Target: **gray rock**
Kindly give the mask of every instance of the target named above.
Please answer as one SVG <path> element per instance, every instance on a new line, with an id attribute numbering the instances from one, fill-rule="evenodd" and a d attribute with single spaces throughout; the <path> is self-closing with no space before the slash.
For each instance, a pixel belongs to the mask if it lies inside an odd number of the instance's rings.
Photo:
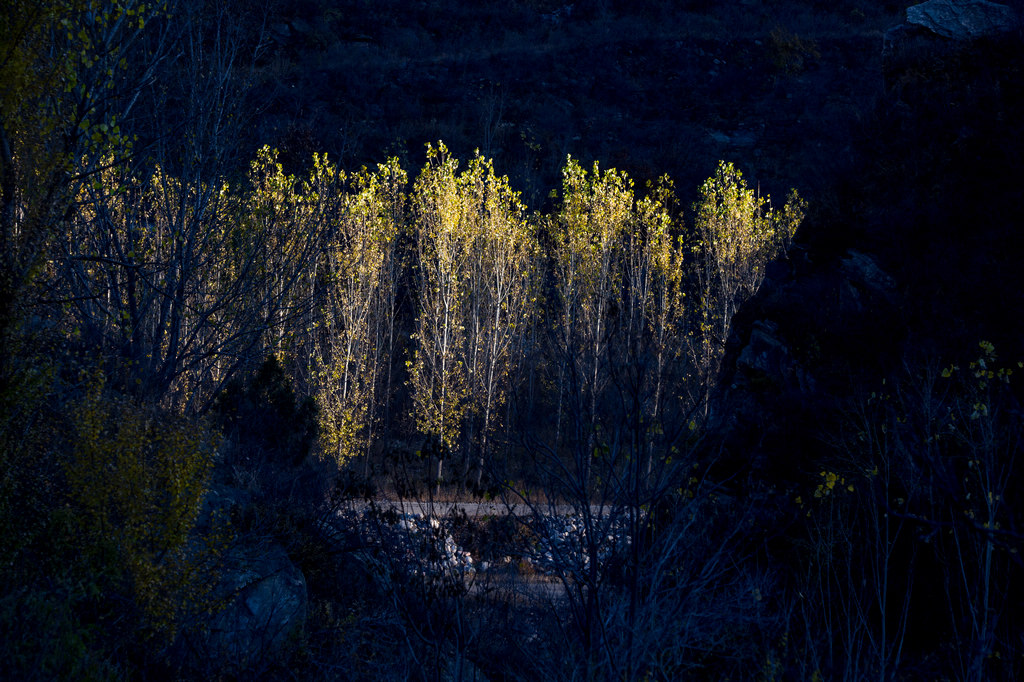
<path id="1" fill-rule="evenodd" d="M 795 385 L 801 392 L 809 392 L 813 390 L 815 382 L 793 357 L 788 347 L 779 337 L 777 324 L 770 321 L 756 321 L 753 326 L 749 342 L 743 349 L 737 361 L 737 367 L 747 378 L 752 386 L 772 385 L 777 388 L 787 385 Z"/>
<path id="2" fill-rule="evenodd" d="M 225 559 L 218 594 L 223 608 L 213 616 L 206 639 L 195 648 L 216 667 L 246 672 L 257 672 L 271 661 L 273 656 L 304 623 L 307 604 L 307 592 L 304 577 L 281 546 L 272 545 L 263 547 L 242 546 L 229 550 Z"/>
<path id="3" fill-rule="evenodd" d="M 732 135 L 729 135 L 720 131 L 710 130 L 707 136 L 715 143 L 722 146 L 743 147 L 749 147 L 754 145 L 758 138 L 754 132 L 745 130 L 740 130 Z"/>
<path id="4" fill-rule="evenodd" d="M 898 294 L 894 279 L 885 272 L 871 256 L 851 249 L 841 262 L 840 273 L 843 278 L 839 286 L 839 303 L 844 312 L 858 315 L 875 314 L 881 310 L 890 308 L 897 302 Z"/>
<path id="5" fill-rule="evenodd" d="M 307 21 L 301 18 L 296 18 L 292 20 L 290 25 L 292 30 L 296 33 L 302 35 L 311 33 L 313 29 L 312 25 Z"/>
<path id="6" fill-rule="evenodd" d="M 732 136 L 731 140 L 733 145 L 737 147 L 749 147 L 755 145 L 757 138 L 754 132 L 748 131 L 739 131 Z"/>
<path id="7" fill-rule="evenodd" d="M 971 40 L 1012 30 L 1017 24 L 1014 10 L 1008 6 L 984 0 L 930 0 L 907 8 L 907 24 L 920 26 L 940 36 L 956 40 Z"/>
<path id="8" fill-rule="evenodd" d="M 884 272 L 875 260 L 870 256 L 861 252 L 850 249 L 842 260 L 841 269 L 842 273 L 851 281 L 860 288 L 865 289 L 886 299 L 890 299 L 895 292 L 895 282 L 891 276 Z"/>
<path id="9" fill-rule="evenodd" d="M 708 134 L 712 141 L 720 145 L 728 145 L 730 142 L 730 137 L 724 133 L 717 131 L 711 130 Z"/>
<path id="10" fill-rule="evenodd" d="M 987 37 L 994 38 L 1016 29 L 1020 24 L 1015 10 L 1005 5 L 983 0 L 930 0 L 907 9 L 907 21 L 888 30 L 884 35 L 882 53 L 886 89 L 900 95 L 904 87 L 930 79 L 935 75 L 958 67 L 956 57 L 972 46 L 974 39 Z"/>
<path id="11" fill-rule="evenodd" d="M 270 26 L 271 33 L 275 38 L 279 38 L 283 40 L 286 40 L 291 37 L 291 28 L 289 24 L 284 22 L 278 22 Z"/>

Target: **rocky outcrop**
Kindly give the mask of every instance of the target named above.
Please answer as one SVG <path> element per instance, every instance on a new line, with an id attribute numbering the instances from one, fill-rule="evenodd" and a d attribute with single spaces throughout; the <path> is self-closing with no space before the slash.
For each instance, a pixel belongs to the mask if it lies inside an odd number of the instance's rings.
<path id="1" fill-rule="evenodd" d="M 979 39 L 1001 37 L 1018 28 L 1019 20 L 1013 8 L 985 0 L 931 0 L 907 8 L 905 22 L 886 31 L 883 42 L 883 68 L 888 88 L 900 88 L 909 79 L 918 80 L 946 71 L 949 67 L 948 61 Z"/>
<path id="2" fill-rule="evenodd" d="M 255 662 L 279 648 L 304 622 L 307 596 L 304 576 L 292 563 L 282 547 L 270 546 L 263 551 L 248 548 L 229 558 L 230 565 L 224 573 L 222 586 L 230 601 L 227 608 L 217 615 L 211 633 L 214 650 L 230 660 Z"/>
<path id="3" fill-rule="evenodd" d="M 908 25 L 919 26 L 939 36 L 955 40 L 971 40 L 1009 31 L 1016 27 L 1017 23 L 1013 8 L 985 0 L 932 0 L 906 8 L 906 12 Z"/>
<path id="4" fill-rule="evenodd" d="M 303 625 L 307 604 L 306 582 L 302 573 L 290 560 L 284 549 L 278 545 L 256 546 L 240 545 L 229 550 L 224 558 L 220 584 L 214 599 L 219 607 L 200 641 L 191 643 L 197 665 L 204 669 L 223 670 L 244 675 L 258 673 L 269 665 L 281 648 Z"/>
<path id="5" fill-rule="evenodd" d="M 787 387 L 796 388 L 805 393 L 811 392 L 814 387 L 814 380 L 794 359 L 788 347 L 779 336 L 777 324 L 771 321 L 755 321 L 751 333 L 749 343 L 744 347 L 737 360 L 737 367 L 752 388 L 772 386 L 776 389 Z"/>
<path id="6" fill-rule="evenodd" d="M 896 287 L 894 279 L 880 267 L 875 259 L 864 253 L 851 249 L 842 260 L 840 268 L 845 280 L 845 288 L 855 302 L 855 307 L 858 312 L 863 312 L 862 294 L 866 294 L 876 299 L 889 303 L 894 303 L 896 292 Z"/>

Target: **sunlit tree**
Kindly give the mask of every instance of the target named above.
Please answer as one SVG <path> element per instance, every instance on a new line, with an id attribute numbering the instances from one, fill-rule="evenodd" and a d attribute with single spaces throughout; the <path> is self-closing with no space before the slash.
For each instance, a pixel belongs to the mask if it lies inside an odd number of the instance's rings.
<path id="1" fill-rule="evenodd" d="M 687 300 L 685 272 L 687 253 L 682 240 L 675 232 L 676 226 L 670 211 L 674 198 L 670 179 L 664 176 L 634 208 L 630 228 L 624 237 L 622 332 L 619 339 L 616 368 L 624 413 L 621 417 L 630 423 L 638 458 L 642 454 L 647 474 L 653 470 L 656 446 L 667 452 L 675 436 L 674 431 L 685 418 L 692 404 L 682 364 L 688 330 L 685 317 Z"/>
<path id="2" fill-rule="evenodd" d="M 168 4 L 114 1 L 69 3 L 53 16 L 77 47 L 71 50 L 60 78 L 64 95 L 47 99 L 63 118 L 76 121 L 74 148 L 66 150 L 60 175 L 73 208 L 65 206 L 57 223 L 63 226 L 50 243 L 45 304 L 58 311 L 66 336 L 116 361 L 119 389 L 195 411 L 205 410 L 218 390 L 240 367 L 256 364 L 269 347 L 281 347 L 287 322 L 302 305 L 292 297 L 300 259 L 314 244 L 301 235 L 308 220 L 287 178 L 262 151 L 250 175 L 251 187 L 229 187 L 224 180 L 233 145 L 227 141 L 238 129 L 237 111 L 244 86 L 239 76 L 240 44 L 223 15 L 190 4 L 170 21 Z M 52 140 L 67 140 L 69 136 L 54 128 Z M 180 49 L 168 52 L 171 41 Z"/>
<path id="3" fill-rule="evenodd" d="M 436 481 L 441 485 L 444 456 L 459 445 L 470 390 L 466 356 L 466 325 L 467 279 L 471 255 L 472 229 L 466 218 L 466 197 L 456 172 L 458 161 L 450 156 L 443 144 L 435 148 L 428 145 L 428 163 L 416 181 L 412 200 L 416 254 L 417 311 L 414 339 L 414 358 L 410 362 L 410 376 L 418 428 L 425 434 L 436 439 L 439 447 Z"/>
<path id="4" fill-rule="evenodd" d="M 315 157 L 306 200 L 324 207 L 321 225 L 325 232 L 317 269 L 316 286 L 322 290 L 314 299 L 315 344 L 313 350 L 317 392 L 326 447 L 341 465 L 356 455 L 368 456 L 383 405 L 390 399 L 388 387 L 394 342 L 395 309 L 399 271 L 397 247 L 406 177 L 395 159 L 379 166 L 375 172 L 364 171 L 353 177 L 350 192 L 342 186 L 343 174 L 323 157 Z"/>
<path id="5" fill-rule="evenodd" d="M 466 293 L 466 331 L 465 335 L 469 390 L 472 401 L 469 435 L 472 442 L 473 422 L 478 420 L 477 451 L 477 484 L 480 484 L 498 411 L 506 401 L 514 368 L 522 352 L 522 340 L 530 317 L 536 313 L 536 276 L 537 242 L 532 224 L 526 219 L 525 208 L 509 185 L 507 177 L 496 177 L 491 162 L 478 156 L 471 161 L 468 168 L 460 178 L 461 191 L 465 199 L 465 220 L 471 231 Z"/>
<path id="6" fill-rule="evenodd" d="M 768 263 L 786 250 L 803 219 L 805 204 L 793 190 L 782 210 L 773 209 L 770 199 L 749 188 L 740 171 L 732 163 L 720 162 L 715 175 L 704 182 L 701 191 L 701 198 L 695 206 L 695 264 L 699 286 L 699 304 L 691 308 L 694 318 L 694 333 L 691 353 L 698 382 L 709 390 L 718 371 L 733 318 L 740 305 L 757 292 L 764 278 Z"/>
<path id="7" fill-rule="evenodd" d="M 563 171 L 561 206 L 549 223 L 552 243 L 551 255 L 555 294 L 550 328 L 558 374 L 558 429 L 560 433 L 563 413 L 568 417 L 577 446 L 582 449 L 579 465 L 584 472 L 589 468 L 595 444 L 593 430 L 597 423 L 599 405 L 609 378 L 609 347 L 621 314 L 622 259 L 624 232 L 631 226 L 633 206 L 632 183 L 625 174 L 610 170 L 602 173 L 597 166 L 589 173 L 570 157 Z"/>

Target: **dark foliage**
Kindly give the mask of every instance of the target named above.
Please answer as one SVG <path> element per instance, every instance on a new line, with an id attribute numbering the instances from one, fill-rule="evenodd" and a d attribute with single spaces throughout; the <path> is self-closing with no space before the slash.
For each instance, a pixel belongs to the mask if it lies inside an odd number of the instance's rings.
<path id="1" fill-rule="evenodd" d="M 310 454 L 317 439 L 317 410 L 315 402 L 311 397 L 297 398 L 289 380 L 276 357 L 269 357 L 248 380 L 234 379 L 224 390 L 215 403 L 213 410 L 221 423 L 223 432 L 231 443 L 229 464 L 237 462 L 262 461 L 288 467 L 300 465 Z"/>

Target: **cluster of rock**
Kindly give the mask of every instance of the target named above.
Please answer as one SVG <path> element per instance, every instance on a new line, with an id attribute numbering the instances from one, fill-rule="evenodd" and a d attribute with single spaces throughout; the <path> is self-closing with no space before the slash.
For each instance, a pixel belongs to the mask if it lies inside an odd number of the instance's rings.
<path id="1" fill-rule="evenodd" d="M 465 525 L 465 517 L 451 514 L 443 516 L 373 507 L 343 509 L 322 529 L 324 536 L 346 551 L 357 549 L 371 570 L 386 583 L 415 579 L 452 594 L 465 594 L 476 575 L 517 565 L 528 573 L 565 576 L 579 575 L 590 567 L 592 557 L 603 563 L 630 544 L 624 520 L 605 513 L 591 516 L 592 537 L 580 513 L 536 513 L 514 516 L 529 528 L 527 544 L 491 562 L 475 556 L 456 541 L 457 527 Z M 195 670 L 221 670 L 232 674 L 263 670 L 275 660 L 284 645 L 303 627 L 308 601 L 305 577 L 281 545 L 265 540 L 258 542 L 239 542 L 227 549 L 221 558 L 220 579 L 212 595 L 217 605 L 207 626 L 182 643 L 189 650 Z M 224 487 L 211 494 L 210 506 L 229 508 L 239 502 L 241 492 Z"/>
<path id="2" fill-rule="evenodd" d="M 550 574 L 570 574 L 589 569 L 592 556 L 596 555 L 599 564 L 604 564 L 631 543 L 624 516 L 591 518 L 592 533 L 588 533 L 582 516 L 579 512 L 561 515 L 548 515 L 540 517 L 536 524 L 538 539 L 532 550 L 524 557 L 538 571 Z"/>
<path id="3" fill-rule="evenodd" d="M 357 526 L 369 545 L 382 549 L 390 561 L 405 568 L 411 576 L 440 576 L 455 577 L 474 572 L 479 568 L 470 552 L 459 546 L 452 534 L 451 519 L 442 519 L 416 513 L 403 513 L 389 519 L 383 514 L 383 520 L 372 515 L 362 515 L 362 519 L 357 519 Z"/>
<path id="4" fill-rule="evenodd" d="M 624 518 L 605 516 L 592 518 L 593 539 L 588 534 L 580 513 L 536 514 L 517 518 L 530 529 L 533 540 L 527 546 L 509 549 L 507 555 L 491 561 L 475 557 L 458 543 L 453 534 L 456 517 L 438 517 L 427 514 L 374 509 L 350 509 L 339 513 L 339 521 L 358 535 L 360 545 L 372 550 L 373 562 L 391 573 L 398 571 L 405 575 L 465 583 L 467 577 L 516 563 L 531 572 L 555 575 L 588 570 L 593 555 L 601 562 L 607 561 L 630 543 Z M 387 566 L 381 566 L 381 559 L 386 560 Z"/>
<path id="5" fill-rule="evenodd" d="M 486 562 L 477 562 L 469 551 L 460 546 L 453 536 L 453 519 L 378 507 L 374 506 L 359 508 L 352 507 L 340 510 L 325 531 L 333 536 L 343 536 L 346 551 L 355 550 L 355 555 L 386 590 L 411 580 L 424 583 L 441 592 L 459 595 L 467 591 L 473 575 L 479 570 L 486 570 Z"/>

